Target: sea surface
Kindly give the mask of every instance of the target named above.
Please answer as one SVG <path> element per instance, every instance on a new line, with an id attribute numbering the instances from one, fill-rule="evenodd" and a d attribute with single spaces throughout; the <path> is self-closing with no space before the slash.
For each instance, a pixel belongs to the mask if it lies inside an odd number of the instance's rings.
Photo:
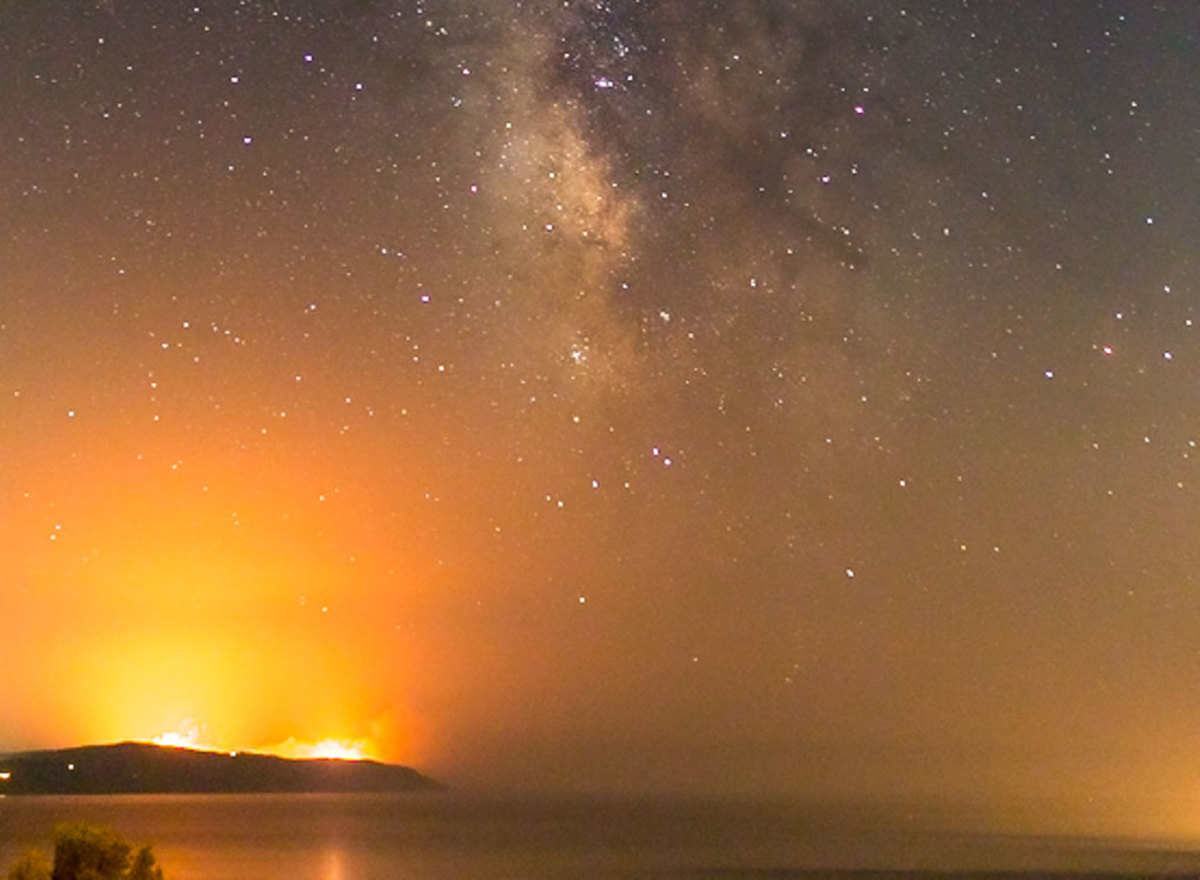
<path id="1" fill-rule="evenodd" d="M 490 799 L 441 794 L 410 795 L 182 795 L 0 798 L 0 876 L 28 848 L 50 849 L 53 826 L 66 820 L 108 824 L 135 843 L 152 843 L 168 880 L 537 880 L 544 878 L 654 878 L 686 880 L 900 878 L 1020 874 L 1025 877 L 1069 873 L 1074 877 L 1200 875 L 1200 852 L 1142 842 L 948 832 L 869 809 L 756 802 L 608 799 Z"/>

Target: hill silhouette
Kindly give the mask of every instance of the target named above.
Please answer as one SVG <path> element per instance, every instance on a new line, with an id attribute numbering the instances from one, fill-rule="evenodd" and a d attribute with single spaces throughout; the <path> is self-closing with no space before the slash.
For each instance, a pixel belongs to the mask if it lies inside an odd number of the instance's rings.
<path id="1" fill-rule="evenodd" d="M 223 753 L 124 741 L 117 744 L 22 752 L 0 757 L 0 795 L 51 794 L 342 792 L 395 792 L 439 790 L 442 786 L 411 768 L 367 760 L 310 759 L 300 760 L 247 752 Z"/>

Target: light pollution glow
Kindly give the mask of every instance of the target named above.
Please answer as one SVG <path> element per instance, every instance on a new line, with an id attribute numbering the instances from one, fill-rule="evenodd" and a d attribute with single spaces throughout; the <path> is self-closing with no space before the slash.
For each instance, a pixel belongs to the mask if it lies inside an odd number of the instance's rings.
<path id="1" fill-rule="evenodd" d="M 308 759 L 362 760 L 376 757 L 374 745 L 367 740 L 351 742 L 328 739 L 313 743 L 296 742 L 293 738 L 281 743 L 258 751 L 287 758 Z M 202 742 L 197 727 L 187 726 L 183 732 L 167 731 L 152 738 L 150 742 L 160 746 L 227 753 L 233 755 L 238 754 L 238 750 L 221 748 Z"/>
<path id="2" fill-rule="evenodd" d="M 0 750 L 172 736 L 224 750 L 359 753 L 410 765 L 454 785 L 934 799 L 1123 801 L 1126 826 L 1170 811 L 1172 828 L 1197 823 L 1200 621 L 1200 258 L 1194 179 L 1200 116 L 1200 3 L 700 0 L 349 2 L 192 4 L 46 1 L 0 5 L 0 614 Z"/>
<path id="3" fill-rule="evenodd" d="M 396 569 L 383 573 L 367 528 L 348 538 L 340 517 L 358 518 L 345 496 L 374 497 L 345 478 L 323 500 L 315 496 L 300 503 L 281 478 L 251 501 L 226 498 L 239 476 L 235 467 L 209 471 L 209 480 L 192 501 L 162 491 L 153 496 L 139 490 L 136 479 L 114 467 L 109 478 L 76 488 L 58 516 L 75 527 L 56 531 L 52 546 L 86 548 L 71 569 L 58 568 L 19 526 L 0 537 L 7 559 L 30 572 L 40 592 L 19 597 L 13 612 L 29 621 L 41 618 L 90 659 L 80 665 L 58 650 L 43 657 L 41 667 L 57 675 L 52 699 L 43 699 L 41 741 L 67 743 L 143 739 L 229 751 L 262 751 L 294 757 L 365 757 L 412 762 L 431 757 L 420 751 L 421 722 L 403 714 L 403 702 L 385 686 L 404 679 L 405 655 L 380 642 L 348 636 L 371 614 L 360 579 L 394 580 Z M 345 573 L 338 553 L 356 554 L 361 561 Z M 55 489 L 45 484 L 30 483 L 32 497 Z M 272 468 L 257 461 L 258 480 L 267 478 Z M 40 605 L 59 597 L 57 608 Z"/>

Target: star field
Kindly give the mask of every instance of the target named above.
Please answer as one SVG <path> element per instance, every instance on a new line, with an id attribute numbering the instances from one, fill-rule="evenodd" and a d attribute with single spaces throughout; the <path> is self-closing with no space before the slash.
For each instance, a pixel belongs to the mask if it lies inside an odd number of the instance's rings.
<path id="1" fill-rule="evenodd" d="M 1200 7 L 1191 2 L 923 2 L 338 0 L 144 5 L 109 2 L 9 4 L 0 14 L 0 588 L 10 634 L 0 643 L 2 747 L 150 736 L 186 723 L 228 748 L 341 736 L 452 779 L 548 785 L 990 797 L 1188 794 L 1200 781 L 1192 747 L 1200 722 L 1198 378 Z"/>

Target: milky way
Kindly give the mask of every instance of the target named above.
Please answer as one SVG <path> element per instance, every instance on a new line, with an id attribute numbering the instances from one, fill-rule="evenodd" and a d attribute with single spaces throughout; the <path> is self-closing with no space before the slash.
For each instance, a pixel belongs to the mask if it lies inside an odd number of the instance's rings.
<path id="1" fill-rule="evenodd" d="M 1200 7 L 1190 2 L 603 2 L 360 2 L 136 4 L 129 2 L 8 4 L 0 10 L 0 589 L 6 622 L 0 746 L 47 745 L 193 729 L 226 748 L 340 737 L 455 780 L 497 785 L 1000 797 L 1183 794 L 1200 782 L 1193 748 L 1200 669 L 1197 288 Z"/>

